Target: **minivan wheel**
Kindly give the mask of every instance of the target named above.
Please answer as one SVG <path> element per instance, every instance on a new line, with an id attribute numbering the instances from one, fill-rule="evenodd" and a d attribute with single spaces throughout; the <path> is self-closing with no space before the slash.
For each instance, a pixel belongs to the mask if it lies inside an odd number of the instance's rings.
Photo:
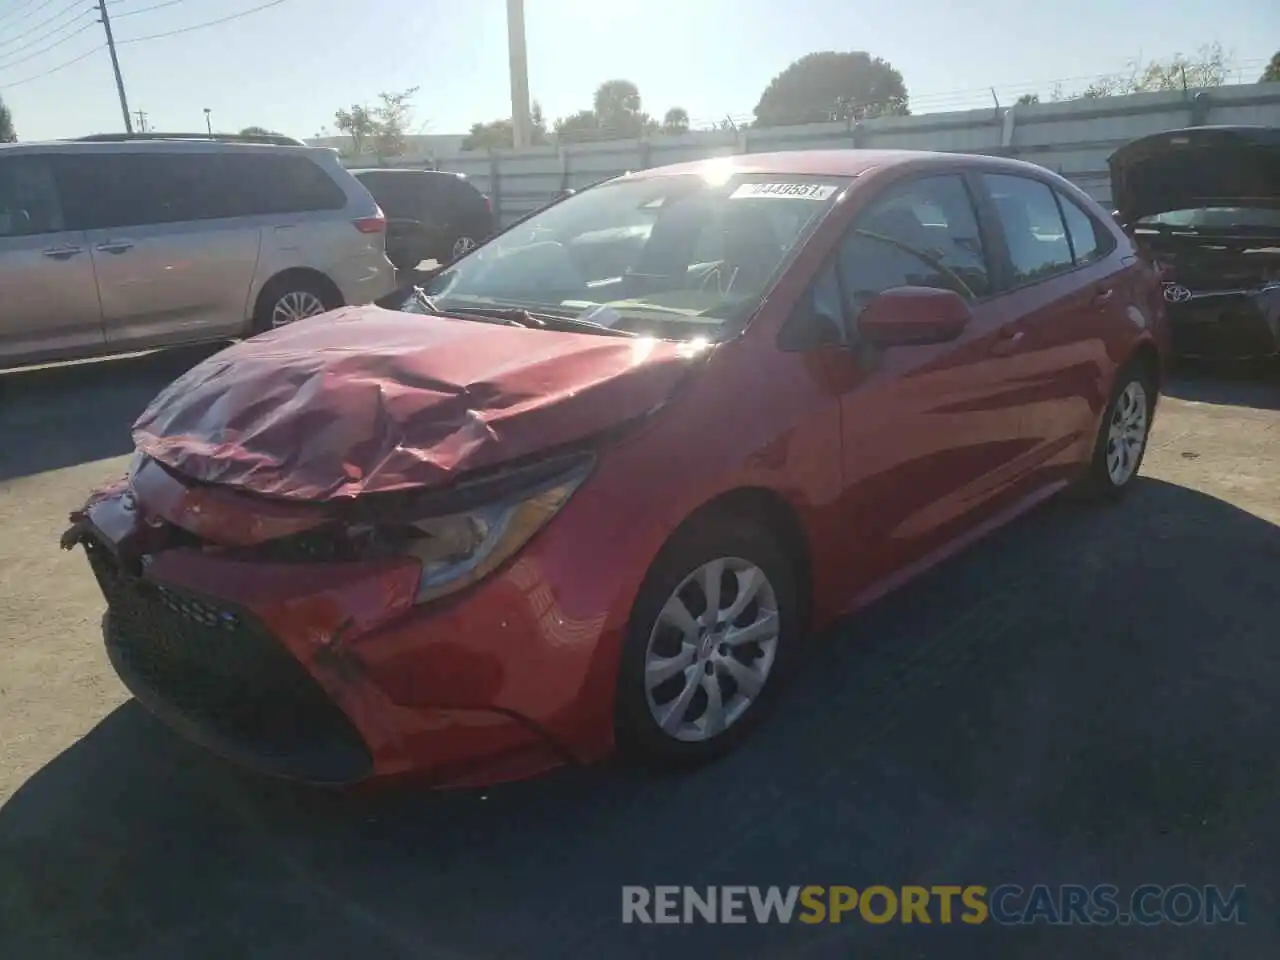
<path id="1" fill-rule="evenodd" d="M 451 259 L 456 260 L 467 254 L 478 245 L 474 239 L 466 235 L 459 237 L 453 242 L 450 253 Z"/>
<path id="2" fill-rule="evenodd" d="M 258 309 L 255 313 L 254 324 L 254 333 L 259 333 L 295 322 L 299 320 L 335 309 L 342 305 L 341 300 L 334 292 L 318 281 L 303 277 L 287 278 L 272 282 L 259 299 Z"/>
<path id="3" fill-rule="evenodd" d="M 1148 443 L 1157 389 L 1150 374 L 1141 364 L 1131 364 L 1119 371 L 1106 412 L 1101 422 L 1090 462 L 1078 485 L 1078 492 L 1089 500 L 1117 501 L 1129 490 L 1138 474 Z"/>
<path id="4" fill-rule="evenodd" d="M 792 565 L 771 535 L 748 520 L 707 524 L 679 533 L 664 549 L 647 576 L 632 612 L 620 667 L 615 710 L 615 732 L 620 752 L 629 759 L 666 765 L 699 762 L 721 754 L 741 740 L 764 716 L 778 693 L 796 651 L 801 620 Z"/>

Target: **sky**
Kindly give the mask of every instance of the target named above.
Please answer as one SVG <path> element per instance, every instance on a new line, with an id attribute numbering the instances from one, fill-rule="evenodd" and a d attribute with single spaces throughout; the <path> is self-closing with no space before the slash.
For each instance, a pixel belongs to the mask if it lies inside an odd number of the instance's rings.
<path id="1" fill-rule="evenodd" d="M 914 114 L 989 105 L 992 91 L 1006 105 L 1022 93 L 1080 89 L 1093 78 L 1218 41 L 1233 58 L 1237 77 L 1252 83 L 1280 44 L 1280 2 L 1273 0 L 1080 0 L 1054 4 L 1007 0 L 880 0 L 525 0 L 530 91 L 550 119 L 589 107 L 593 91 L 604 80 L 623 77 L 637 83 L 646 110 L 659 116 L 672 105 L 686 108 L 696 127 L 723 118 L 746 119 L 770 79 L 803 54 L 824 49 L 863 50 L 890 61 L 904 76 Z M 464 134 L 473 123 L 511 115 L 504 0 L 107 0 L 130 109 L 143 111 L 152 130 L 202 130 L 208 108 L 215 130 L 259 125 L 304 138 L 332 131 L 335 110 L 416 86 L 411 133 Z M 0 0 L 0 91 L 23 141 L 124 129 L 96 0 Z M 152 39 L 222 18 L 227 22 Z"/>

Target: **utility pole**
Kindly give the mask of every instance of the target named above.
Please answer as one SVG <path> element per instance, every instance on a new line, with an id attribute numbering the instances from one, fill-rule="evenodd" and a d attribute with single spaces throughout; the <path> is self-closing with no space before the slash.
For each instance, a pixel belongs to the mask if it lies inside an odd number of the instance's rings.
<path id="1" fill-rule="evenodd" d="M 211 115 L 211 108 L 204 108 L 203 112 L 205 116 L 208 135 L 212 138 Z"/>
<path id="2" fill-rule="evenodd" d="M 529 145 L 531 124 L 526 42 L 524 20 L 524 0 L 507 0 L 511 100 L 514 147 L 518 149 Z"/>
<path id="3" fill-rule="evenodd" d="M 100 13 L 100 21 L 104 27 L 107 44 L 112 64 L 126 132 L 133 133 L 131 118 L 111 27 L 106 5 L 106 0 L 97 0 Z"/>
<path id="4" fill-rule="evenodd" d="M 146 111 L 138 110 L 133 112 L 138 119 L 138 127 L 140 133 L 147 133 L 146 115 L 147 117 Z"/>

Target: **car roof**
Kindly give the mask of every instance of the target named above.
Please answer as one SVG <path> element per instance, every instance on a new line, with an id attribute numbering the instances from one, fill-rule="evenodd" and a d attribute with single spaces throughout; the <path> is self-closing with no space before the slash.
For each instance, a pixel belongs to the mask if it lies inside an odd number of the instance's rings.
<path id="1" fill-rule="evenodd" d="M 63 140 L 29 141 L 0 144 L 0 152 L 7 151 L 14 154 L 83 153 L 158 153 L 162 154 L 185 153 L 246 153 L 274 155 L 279 153 L 306 154 L 335 154 L 333 148 L 286 144 L 247 142 L 233 142 L 204 139 L 182 139 L 158 140 Z"/>
<path id="2" fill-rule="evenodd" d="M 362 168 L 349 168 L 349 172 L 354 175 L 371 174 L 413 175 L 426 176 L 448 177 L 458 179 L 466 179 L 465 174 L 449 171 L 444 171 L 413 168 L 366 167 Z"/>
<path id="3" fill-rule="evenodd" d="M 638 171 L 628 176 L 639 178 L 703 173 L 709 163 L 721 169 L 727 168 L 730 175 L 747 174 L 857 177 L 873 169 L 906 165 L 918 166 L 953 165 L 960 159 L 991 169 L 1044 173 L 1044 168 L 1023 161 L 986 155 L 928 151 L 856 149 L 843 149 L 789 151 L 735 155 L 688 162 Z"/>

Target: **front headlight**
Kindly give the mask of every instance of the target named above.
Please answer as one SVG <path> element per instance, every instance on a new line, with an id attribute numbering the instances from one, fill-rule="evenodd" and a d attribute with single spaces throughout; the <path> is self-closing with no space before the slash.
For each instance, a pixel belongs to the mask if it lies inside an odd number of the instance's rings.
<path id="1" fill-rule="evenodd" d="M 402 523 L 361 523 L 347 526 L 345 536 L 353 554 L 364 559 L 395 556 L 410 556 L 422 563 L 415 603 L 420 604 L 448 595 L 482 579 L 516 553 L 559 511 L 590 472 L 586 463 L 538 485 L 483 506 Z"/>

